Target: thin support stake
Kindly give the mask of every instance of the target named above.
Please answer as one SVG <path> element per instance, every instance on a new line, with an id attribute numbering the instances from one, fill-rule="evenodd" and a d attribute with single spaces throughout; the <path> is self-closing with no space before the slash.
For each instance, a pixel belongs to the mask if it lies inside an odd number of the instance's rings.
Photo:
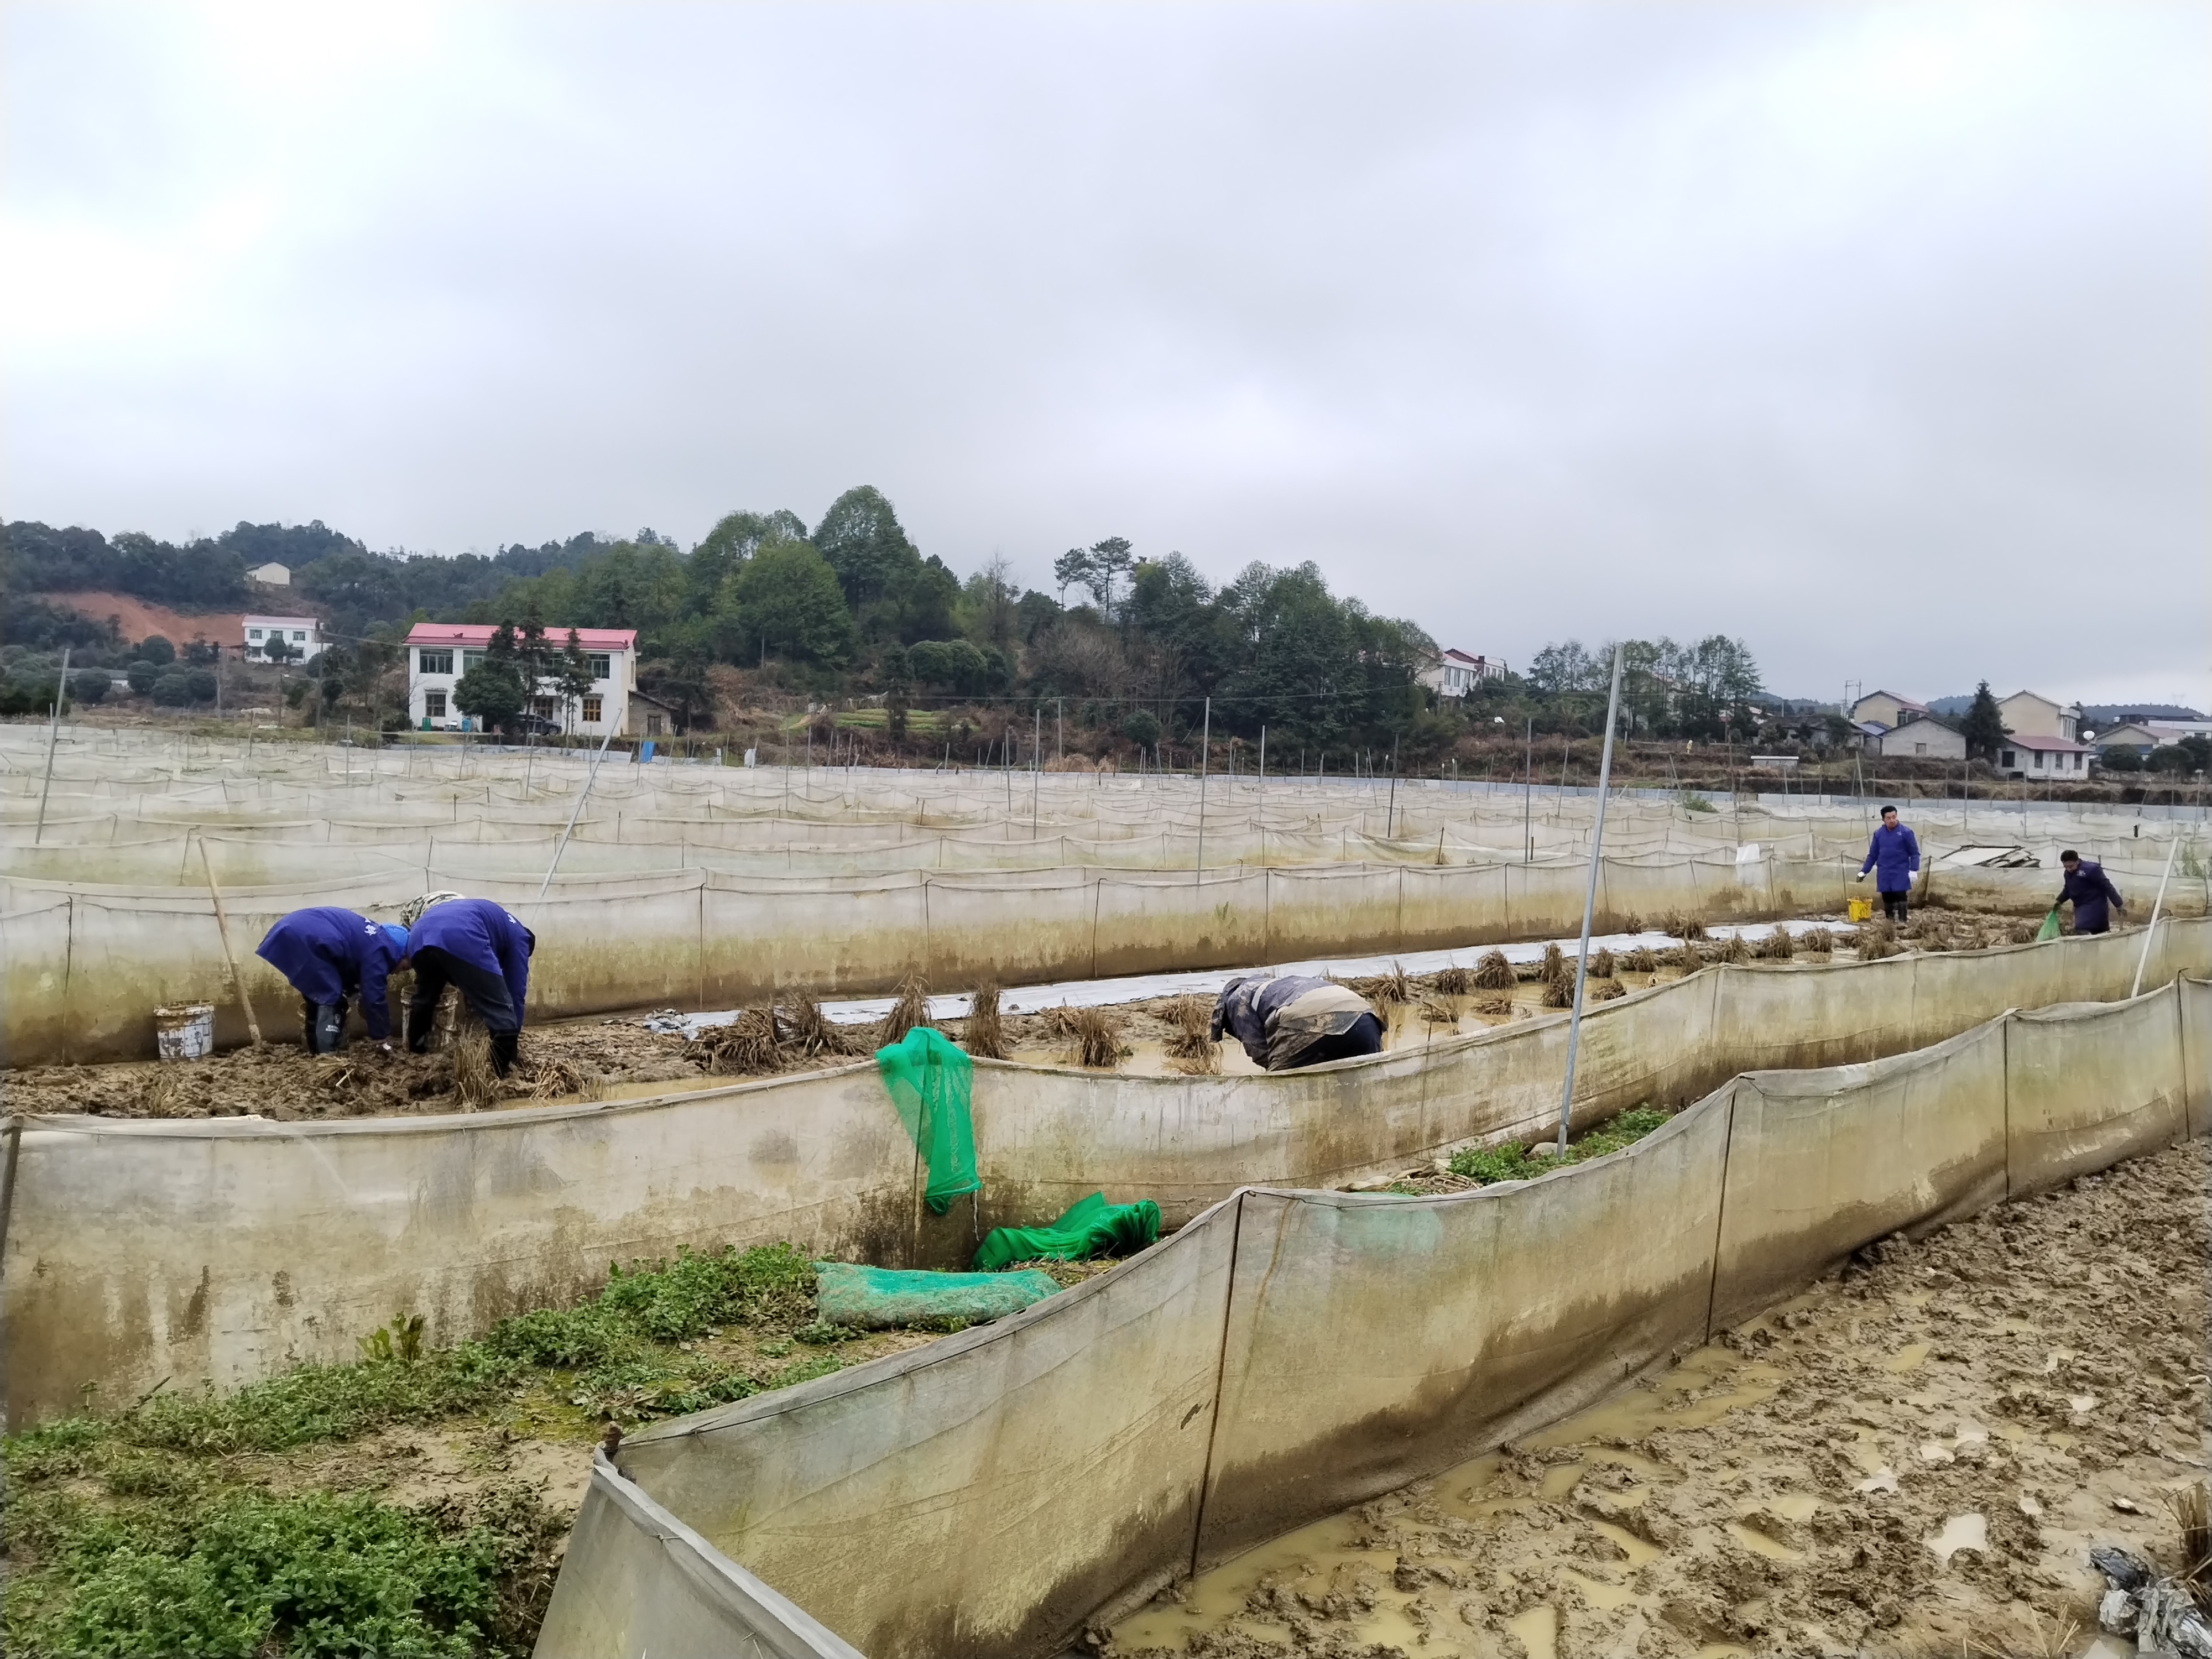
<path id="1" fill-rule="evenodd" d="M 599 750 L 595 753 L 584 785 L 541 885 L 538 898 L 542 900 L 545 896 L 581 812 L 587 800 L 601 761 L 606 750 L 613 732 L 613 724 L 610 722 Z M 785 768 L 787 796 L 788 786 L 788 766 Z"/>
<path id="2" fill-rule="evenodd" d="M 1207 762 L 1210 756 L 1210 696 L 1206 699 L 1203 721 L 1200 773 L 1200 790 L 1197 844 L 1194 875 L 1194 885 L 1202 884 Z"/>
<path id="3" fill-rule="evenodd" d="M 2162 906 L 2162 902 L 2180 845 L 2181 837 L 2178 823 L 2154 901 L 2130 992 L 2130 999 L 2140 994 L 2144 974 Z"/>
<path id="4" fill-rule="evenodd" d="M 1609 699 L 1606 738 L 1602 752 L 1583 918 L 1582 925 L 1569 1038 L 1569 1047 L 1558 1137 L 1558 1155 L 1564 1160 L 1567 1147 L 1581 1024 L 1583 1012 L 1589 946 L 1601 864 L 1602 835 L 1621 680 L 1623 647 L 1616 645 Z"/>
<path id="5" fill-rule="evenodd" d="M 34 847 L 41 842 L 53 769 L 58 738 L 59 708 L 66 690 L 66 678 L 70 647 L 65 645 L 61 657 L 60 673 L 50 720 L 49 744 L 41 791 L 37 825 L 34 833 Z"/>

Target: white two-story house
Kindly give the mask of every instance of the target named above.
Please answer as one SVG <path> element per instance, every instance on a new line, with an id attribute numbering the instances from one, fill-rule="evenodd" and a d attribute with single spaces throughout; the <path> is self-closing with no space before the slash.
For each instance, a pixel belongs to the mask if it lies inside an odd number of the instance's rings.
<path id="1" fill-rule="evenodd" d="M 565 699 L 551 683 L 542 684 L 531 700 L 529 711 L 564 732 L 597 738 L 612 732 L 627 736 L 640 695 L 636 689 L 636 632 L 631 629 L 579 629 L 574 631 L 592 682 L 582 696 Z M 496 629 L 489 624 L 417 623 L 408 635 L 410 721 L 420 731 L 462 731 L 465 718 L 453 702 L 453 690 L 462 675 L 481 660 Z M 555 653 L 565 652 L 570 629 L 548 627 L 545 642 Z M 659 730 L 659 705 L 655 704 L 654 730 Z"/>
<path id="2" fill-rule="evenodd" d="M 326 644 L 320 632 L 319 621 L 313 617 L 248 614 L 240 618 L 241 640 L 244 653 L 250 660 L 266 661 L 271 659 L 270 645 L 282 641 L 288 659 L 296 666 L 319 656 Z"/>

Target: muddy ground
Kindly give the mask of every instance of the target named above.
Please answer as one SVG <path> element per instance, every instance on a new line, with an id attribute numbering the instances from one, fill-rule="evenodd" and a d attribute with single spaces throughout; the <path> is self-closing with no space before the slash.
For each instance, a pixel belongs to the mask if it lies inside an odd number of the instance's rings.
<path id="1" fill-rule="evenodd" d="M 1281 1539 L 1186 1586 L 1113 1632 L 1113 1654 L 1193 1653 L 1231 1659 L 1405 1655 L 1625 1659 L 1629 1656 L 2081 1655 L 2095 1640 L 2092 1546 L 2118 1544 L 2177 1569 L 2179 1531 L 2164 1498 L 2207 1474 L 2207 1150 L 2192 1144 L 2003 1206 L 1917 1243 L 1894 1238 L 1866 1249 L 1844 1272 L 1611 1401 L 1492 1455 Z"/>
<path id="2" fill-rule="evenodd" d="M 362 1039 L 337 1055 L 317 1059 L 303 1053 L 295 1029 L 270 1029 L 266 1048 L 234 1050 L 193 1062 L 47 1066 L 0 1072 L 0 1099 L 10 1113 L 80 1113 L 139 1119 L 257 1115 L 277 1121 L 450 1112 L 631 1097 L 709 1087 L 769 1073 L 702 1044 L 648 1030 L 638 1016 L 560 1022 L 526 1029 L 516 1073 L 482 1093 L 464 1094 L 448 1053 L 388 1054 Z M 1434 975 L 1352 981 L 1389 1018 L 1388 1048 L 1402 1050 L 1548 1012 L 1541 973 L 1524 964 L 1512 988 L 1446 994 Z M 1210 1061 L 1176 1051 L 1182 999 L 1161 999 L 1107 1009 L 1116 1068 L 1143 1074 L 1214 1070 L 1243 1075 L 1261 1071 L 1233 1041 L 1222 1043 Z M 1930 908 L 1881 950 L 1975 950 L 2014 942 L 2033 929 L 2016 918 Z M 1757 951 L 1709 940 L 1632 967 L 1625 957 L 1591 984 L 1590 997 L 1601 1000 L 1681 976 L 1710 962 L 1750 959 Z M 1081 1064 L 1080 1037 L 1058 1012 L 1005 1018 L 1006 1058 L 1042 1066 Z M 848 1053 L 806 1053 L 803 1044 L 783 1043 L 771 1068 L 777 1073 L 818 1069 L 867 1056 L 882 1036 L 874 1026 L 842 1028 Z M 1832 954 L 1799 951 L 1798 961 L 1851 961 L 1856 952 L 1840 934 Z M 966 1039 L 968 1021 L 945 1024 L 956 1041 Z"/>

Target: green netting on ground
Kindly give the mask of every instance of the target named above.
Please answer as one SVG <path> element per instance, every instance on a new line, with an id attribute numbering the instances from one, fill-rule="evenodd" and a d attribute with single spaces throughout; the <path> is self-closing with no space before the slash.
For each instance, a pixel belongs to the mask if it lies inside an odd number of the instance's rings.
<path id="1" fill-rule="evenodd" d="M 1108 1203 L 1102 1193 L 1094 1193 L 1080 1200 L 1049 1226 L 1033 1228 L 995 1228 L 986 1237 L 975 1258 L 975 1267 L 989 1272 L 1018 1261 L 1048 1259 L 1075 1261 L 1131 1253 L 1158 1241 L 1162 1222 L 1158 1205 L 1149 1199 L 1119 1206 Z"/>
<path id="2" fill-rule="evenodd" d="M 901 1042 L 879 1049 L 875 1056 L 890 1097 L 929 1174 L 924 1198 L 932 1214 L 945 1214 L 954 1195 L 980 1189 L 975 1155 L 971 1110 L 973 1068 L 971 1059 L 935 1029 L 922 1027 L 910 1031 Z"/>
<path id="3" fill-rule="evenodd" d="M 1033 1269 L 1012 1273 L 903 1271 L 828 1261 L 816 1263 L 817 1316 L 823 1323 L 861 1329 L 887 1328 L 944 1321 L 979 1323 L 1014 1313 L 1055 1293 L 1060 1287 L 1047 1273 Z"/>

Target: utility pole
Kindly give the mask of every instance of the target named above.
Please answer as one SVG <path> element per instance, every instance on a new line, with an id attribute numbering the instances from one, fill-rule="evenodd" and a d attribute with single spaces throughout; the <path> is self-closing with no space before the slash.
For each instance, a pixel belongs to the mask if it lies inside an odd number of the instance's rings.
<path id="1" fill-rule="evenodd" d="M 1065 756 L 1064 731 L 1064 697 L 1056 698 L 1056 758 L 1064 761 Z"/>

